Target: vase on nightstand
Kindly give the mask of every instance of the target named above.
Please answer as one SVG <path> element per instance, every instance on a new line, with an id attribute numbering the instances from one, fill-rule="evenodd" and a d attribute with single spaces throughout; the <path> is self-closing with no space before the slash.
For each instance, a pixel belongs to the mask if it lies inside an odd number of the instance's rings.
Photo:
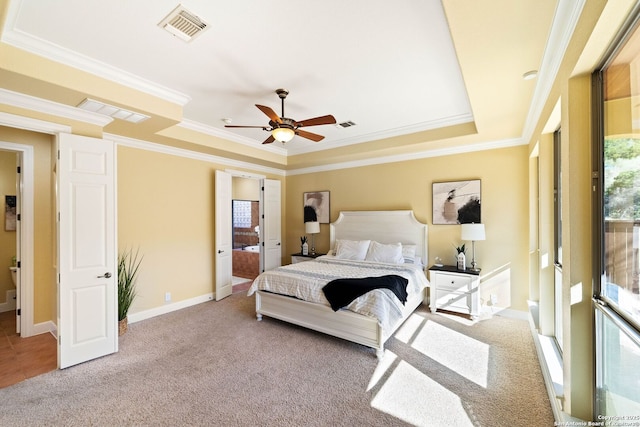
<path id="1" fill-rule="evenodd" d="M 308 255 L 308 245 L 305 241 L 302 245 L 302 255 Z"/>
<path id="2" fill-rule="evenodd" d="M 466 265 L 466 258 L 464 252 L 459 252 L 457 256 L 457 269 L 460 270 L 465 270 L 466 268 L 465 263 Z"/>

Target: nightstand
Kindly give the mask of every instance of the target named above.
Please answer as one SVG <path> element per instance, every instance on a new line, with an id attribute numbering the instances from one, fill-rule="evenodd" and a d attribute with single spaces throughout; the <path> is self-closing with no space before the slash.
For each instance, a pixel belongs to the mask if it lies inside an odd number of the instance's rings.
<path id="1" fill-rule="evenodd" d="M 445 266 L 438 267 L 436 266 L 429 267 L 430 293 L 430 308 L 432 312 L 440 309 L 467 314 L 474 318 L 478 316 L 480 307 L 479 288 L 480 278 L 479 271 L 463 270 L 458 270 L 456 266 Z"/>
<path id="2" fill-rule="evenodd" d="M 321 253 L 317 253 L 313 255 L 309 254 L 308 255 L 304 255 L 301 253 L 296 253 L 291 255 L 291 263 L 293 264 L 306 261 L 312 260 L 318 257 L 327 254 Z"/>

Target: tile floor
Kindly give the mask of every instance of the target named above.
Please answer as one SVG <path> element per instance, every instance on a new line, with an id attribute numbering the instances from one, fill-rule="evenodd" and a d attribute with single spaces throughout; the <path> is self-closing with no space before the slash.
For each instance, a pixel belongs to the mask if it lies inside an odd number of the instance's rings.
<path id="1" fill-rule="evenodd" d="M 0 312 L 0 389 L 32 377 L 57 369 L 57 340 L 49 333 L 42 334 L 22 339 L 16 332 L 16 320 L 15 311 Z"/>

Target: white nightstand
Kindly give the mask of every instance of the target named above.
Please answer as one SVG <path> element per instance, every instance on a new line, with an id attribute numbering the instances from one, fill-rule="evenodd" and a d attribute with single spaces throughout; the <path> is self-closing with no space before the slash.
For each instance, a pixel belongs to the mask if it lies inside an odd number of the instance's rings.
<path id="1" fill-rule="evenodd" d="M 313 255 L 310 254 L 306 255 L 302 255 L 302 253 L 291 254 L 291 263 L 293 264 L 297 263 L 311 260 L 323 255 L 327 255 L 322 253 L 317 253 Z"/>
<path id="2" fill-rule="evenodd" d="M 480 307 L 479 288 L 480 279 L 479 275 L 479 271 L 463 270 L 459 270 L 454 266 L 445 266 L 439 267 L 433 266 L 429 268 L 430 292 L 430 308 L 433 313 L 438 309 L 440 309 L 467 314 L 474 318 L 478 316 Z"/>

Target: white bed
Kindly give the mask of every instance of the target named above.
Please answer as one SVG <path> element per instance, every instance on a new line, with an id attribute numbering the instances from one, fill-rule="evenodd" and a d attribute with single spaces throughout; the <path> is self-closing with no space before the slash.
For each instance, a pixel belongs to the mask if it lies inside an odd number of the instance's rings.
<path id="1" fill-rule="evenodd" d="M 393 309 L 394 315 L 388 320 L 382 321 L 370 315 L 364 315 L 345 309 L 334 311 L 328 303 L 319 303 L 258 289 L 264 287 L 265 277 L 258 277 L 247 294 L 255 294 L 257 319 L 261 320 L 263 315 L 275 318 L 374 348 L 378 359 L 382 357 L 384 350 L 384 343 L 424 300 L 425 287 L 428 283 L 421 265 L 415 266 L 399 264 L 391 267 L 398 271 L 404 269 L 401 275 L 408 277 L 412 275 L 421 285 L 412 292 L 406 286 L 409 293 L 406 303 Z M 404 246 L 415 245 L 416 262 L 425 263 L 428 259 L 427 226 L 417 221 L 412 211 L 351 211 L 341 212 L 336 222 L 330 224 L 330 246 L 333 251 L 338 240 L 369 240 L 385 244 L 395 244 L 400 243 Z M 279 271 L 267 272 L 260 276 L 288 273 L 287 269 L 296 269 L 298 274 L 320 267 L 320 263 L 335 262 L 328 256 L 317 260 L 280 268 Z M 367 274 L 361 277 L 370 277 L 370 269 L 383 267 L 369 262 L 363 269 Z"/>

